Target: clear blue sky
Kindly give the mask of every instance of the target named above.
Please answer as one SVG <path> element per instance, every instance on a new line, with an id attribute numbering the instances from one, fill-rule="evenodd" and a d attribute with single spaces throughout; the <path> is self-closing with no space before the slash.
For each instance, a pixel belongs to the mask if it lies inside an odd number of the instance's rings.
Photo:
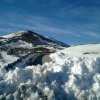
<path id="1" fill-rule="evenodd" d="M 100 42 L 100 0 L 0 0 L 0 35 L 3 35 L 18 31 L 23 30 L 31 30 L 47 36 L 49 36 L 69 44 L 73 44 L 90 43 L 95 42 L 93 43 Z"/>

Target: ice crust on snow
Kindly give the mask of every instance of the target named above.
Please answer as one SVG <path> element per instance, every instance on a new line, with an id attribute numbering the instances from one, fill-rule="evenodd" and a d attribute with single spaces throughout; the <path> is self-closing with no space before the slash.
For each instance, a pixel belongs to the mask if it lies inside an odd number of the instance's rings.
<path id="1" fill-rule="evenodd" d="M 54 100 L 100 100 L 100 44 L 92 44 L 90 45 L 83 45 L 67 48 L 63 50 L 50 55 L 50 56 L 52 60 L 50 63 L 45 63 L 44 65 L 40 66 L 41 65 L 33 66 L 27 66 L 26 68 L 22 68 L 16 67 L 15 70 L 11 70 L 7 72 L 2 66 L 0 69 L 0 99 L 4 98 L 8 100 L 18 100 L 22 99 L 31 100 L 39 100 L 43 99 Z"/>

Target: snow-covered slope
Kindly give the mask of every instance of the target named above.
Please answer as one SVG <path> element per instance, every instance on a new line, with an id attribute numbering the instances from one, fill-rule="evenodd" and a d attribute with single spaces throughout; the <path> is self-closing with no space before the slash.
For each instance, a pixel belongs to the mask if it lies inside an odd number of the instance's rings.
<path id="1" fill-rule="evenodd" d="M 29 43 L 31 43 L 35 45 L 44 45 L 57 46 L 68 47 L 70 46 L 64 43 L 51 38 L 44 36 L 41 35 L 31 31 L 27 30 L 25 31 L 19 31 L 15 33 L 7 34 L 9 35 L 2 36 L 2 38 L 8 39 L 12 41 L 14 40 L 15 41 L 20 40 L 20 39 Z"/>
<path id="2" fill-rule="evenodd" d="M 9 56 L 6 52 L 2 51 L 4 52 L 0 52 L 0 64 L 1 62 L 3 66 L 4 65 L 7 64 L 12 63 L 18 59 L 18 57 L 10 55 Z"/>
<path id="3" fill-rule="evenodd" d="M 27 100 L 39 100 L 43 99 L 48 100 L 100 100 L 100 44 L 91 44 L 87 45 L 81 45 L 73 47 L 68 48 L 58 52 L 51 54 L 50 56 L 52 60 L 50 63 L 45 63 L 44 65 L 40 66 L 41 65 L 33 66 L 28 66 L 25 68 L 20 68 L 16 66 L 15 70 L 6 71 L 5 68 L 1 67 L 0 70 L 0 98 L 11 100 L 15 99 L 18 100 L 22 99 Z"/>
<path id="4" fill-rule="evenodd" d="M 49 38 L 45 36 L 43 36 L 34 32 L 30 31 L 26 30 L 28 31 L 21 31 L 10 34 L 0 37 L 0 50 L 4 50 L 4 51 L 8 49 L 10 50 L 11 49 L 17 49 L 15 48 L 21 49 L 19 48 L 26 49 L 30 49 L 32 50 L 37 47 L 41 47 L 45 48 L 49 50 L 55 51 L 57 49 L 63 49 L 64 47 L 68 47 L 70 46 L 64 43 L 51 38 Z"/>
<path id="5" fill-rule="evenodd" d="M 38 53 L 39 52 L 48 54 L 52 52 L 54 52 L 60 49 L 62 49 L 69 46 L 69 45 L 66 44 L 56 40 L 49 38 L 45 36 L 43 36 L 34 32 L 30 31 L 26 30 L 28 31 L 21 31 L 13 33 L 3 36 L 0 37 L 0 56 L 1 55 L 0 59 L 3 63 L 5 65 L 10 64 L 5 60 L 7 56 L 8 59 L 9 57 L 9 62 L 10 62 L 13 63 L 15 62 L 16 64 L 16 62 L 14 59 L 13 62 L 12 61 L 13 58 L 15 57 L 20 59 L 24 56 L 30 54 Z M 4 57 L 3 58 L 1 53 L 4 52 L 8 55 Z M 31 55 L 27 56 L 29 57 Z"/>
<path id="6" fill-rule="evenodd" d="M 84 58 L 82 57 L 89 58 L 100 57 L 100 44 L 88 44 L 86 45 L 81 45 L 75 46 L 68 48 L 67 48 L 63 50 L 62 49 L 62 53 L 63 53 L 69 56 L 74 57 L 80 57 Z"/>
<path id="7" fill-rule="evenodd" d="M 7 35 L 1 36 L 4 38 L 12 38 L 18 36 L 20 36 L 24 33 L 28 31 L 17 31 L 19 32 L 9 34 Z"/>

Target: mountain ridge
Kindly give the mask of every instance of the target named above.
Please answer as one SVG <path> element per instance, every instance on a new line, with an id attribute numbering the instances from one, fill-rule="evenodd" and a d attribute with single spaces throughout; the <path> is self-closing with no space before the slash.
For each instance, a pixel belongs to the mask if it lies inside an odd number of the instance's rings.
<path id="1" fill-rule="evenodd" d="M 20 31 L 13 33 L 3 36 L 0 37 L 3 38 L 8 39 L 8 38 L 12 39 L 16 37 L 26 36 L 27 37 L 32 38 L 34 36 L 33 40 L 37 38 L 37 37 L 41 38 L 41 39 L 46 41 L 49 42 L 54 43 L 60 46 L 65 47 L 69 47 L 69 45 L 57 40 L 50 37 L 44 36 L 32 31 L 28 30 L 22 30 L 24 31 Z"/>
<path id="2" fill-rule="evenodd" d="M 57 50 L 61 50 L 65 48 L 65 47 L 69 47 L 70 46 L 64 43 L 50 38 L 39 34 L 28 30 L 25 31 L 20 31 L 10 34 L 3 36 L 0 38 L 0 51 L 1 59 L 0 59 L 3 64 L 6 68 L 8 70 L 9 68 L 13 68 L 16 65 L 20 63 L 20 66 L 24 66 L 24 67 L 29 64 L 33 64 L 35 60 L 36 59 L 40 57 L 41 57 L 41 61 L 42 61 L 42 57 L 46 55 L 50 55 L 48 54 L 53 53 L 57 51 Z M 8 58 L 15 58 L 13 59 L 9 60 L 11 59 Z M 22 64 L 23 62 L 24 64 L 24 65 Z M 37 57 L 36 55 L 37 53 Z M 6 58 L 8 59 L 5 59 Z"/>

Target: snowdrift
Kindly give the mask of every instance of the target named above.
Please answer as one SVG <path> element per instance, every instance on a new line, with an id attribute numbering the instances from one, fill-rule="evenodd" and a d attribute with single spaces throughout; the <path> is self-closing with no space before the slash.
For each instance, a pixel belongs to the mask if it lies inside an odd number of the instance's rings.
<path id="1" fill-rule="evenodd" d="M 67 48 L 66 49 L 55 53 L 50 55 L 50 56 L 52 60 L 50 63 L 45 63 L 44 65 L 40 66 L 41 65 L 33 66 L 28 66 L 25 68 L 20 68 L 16 66 L 15 70 L 11 70 L 7 72 L 2 66 L 0 69 L 0 99 L 15 100 L 25 99 L 26 100 L 40 100 L 44 99 L 53 100 L 100 100 L 100 44 L 90 44 L 88 45 L 81 45 L 73 47 Z"/>

